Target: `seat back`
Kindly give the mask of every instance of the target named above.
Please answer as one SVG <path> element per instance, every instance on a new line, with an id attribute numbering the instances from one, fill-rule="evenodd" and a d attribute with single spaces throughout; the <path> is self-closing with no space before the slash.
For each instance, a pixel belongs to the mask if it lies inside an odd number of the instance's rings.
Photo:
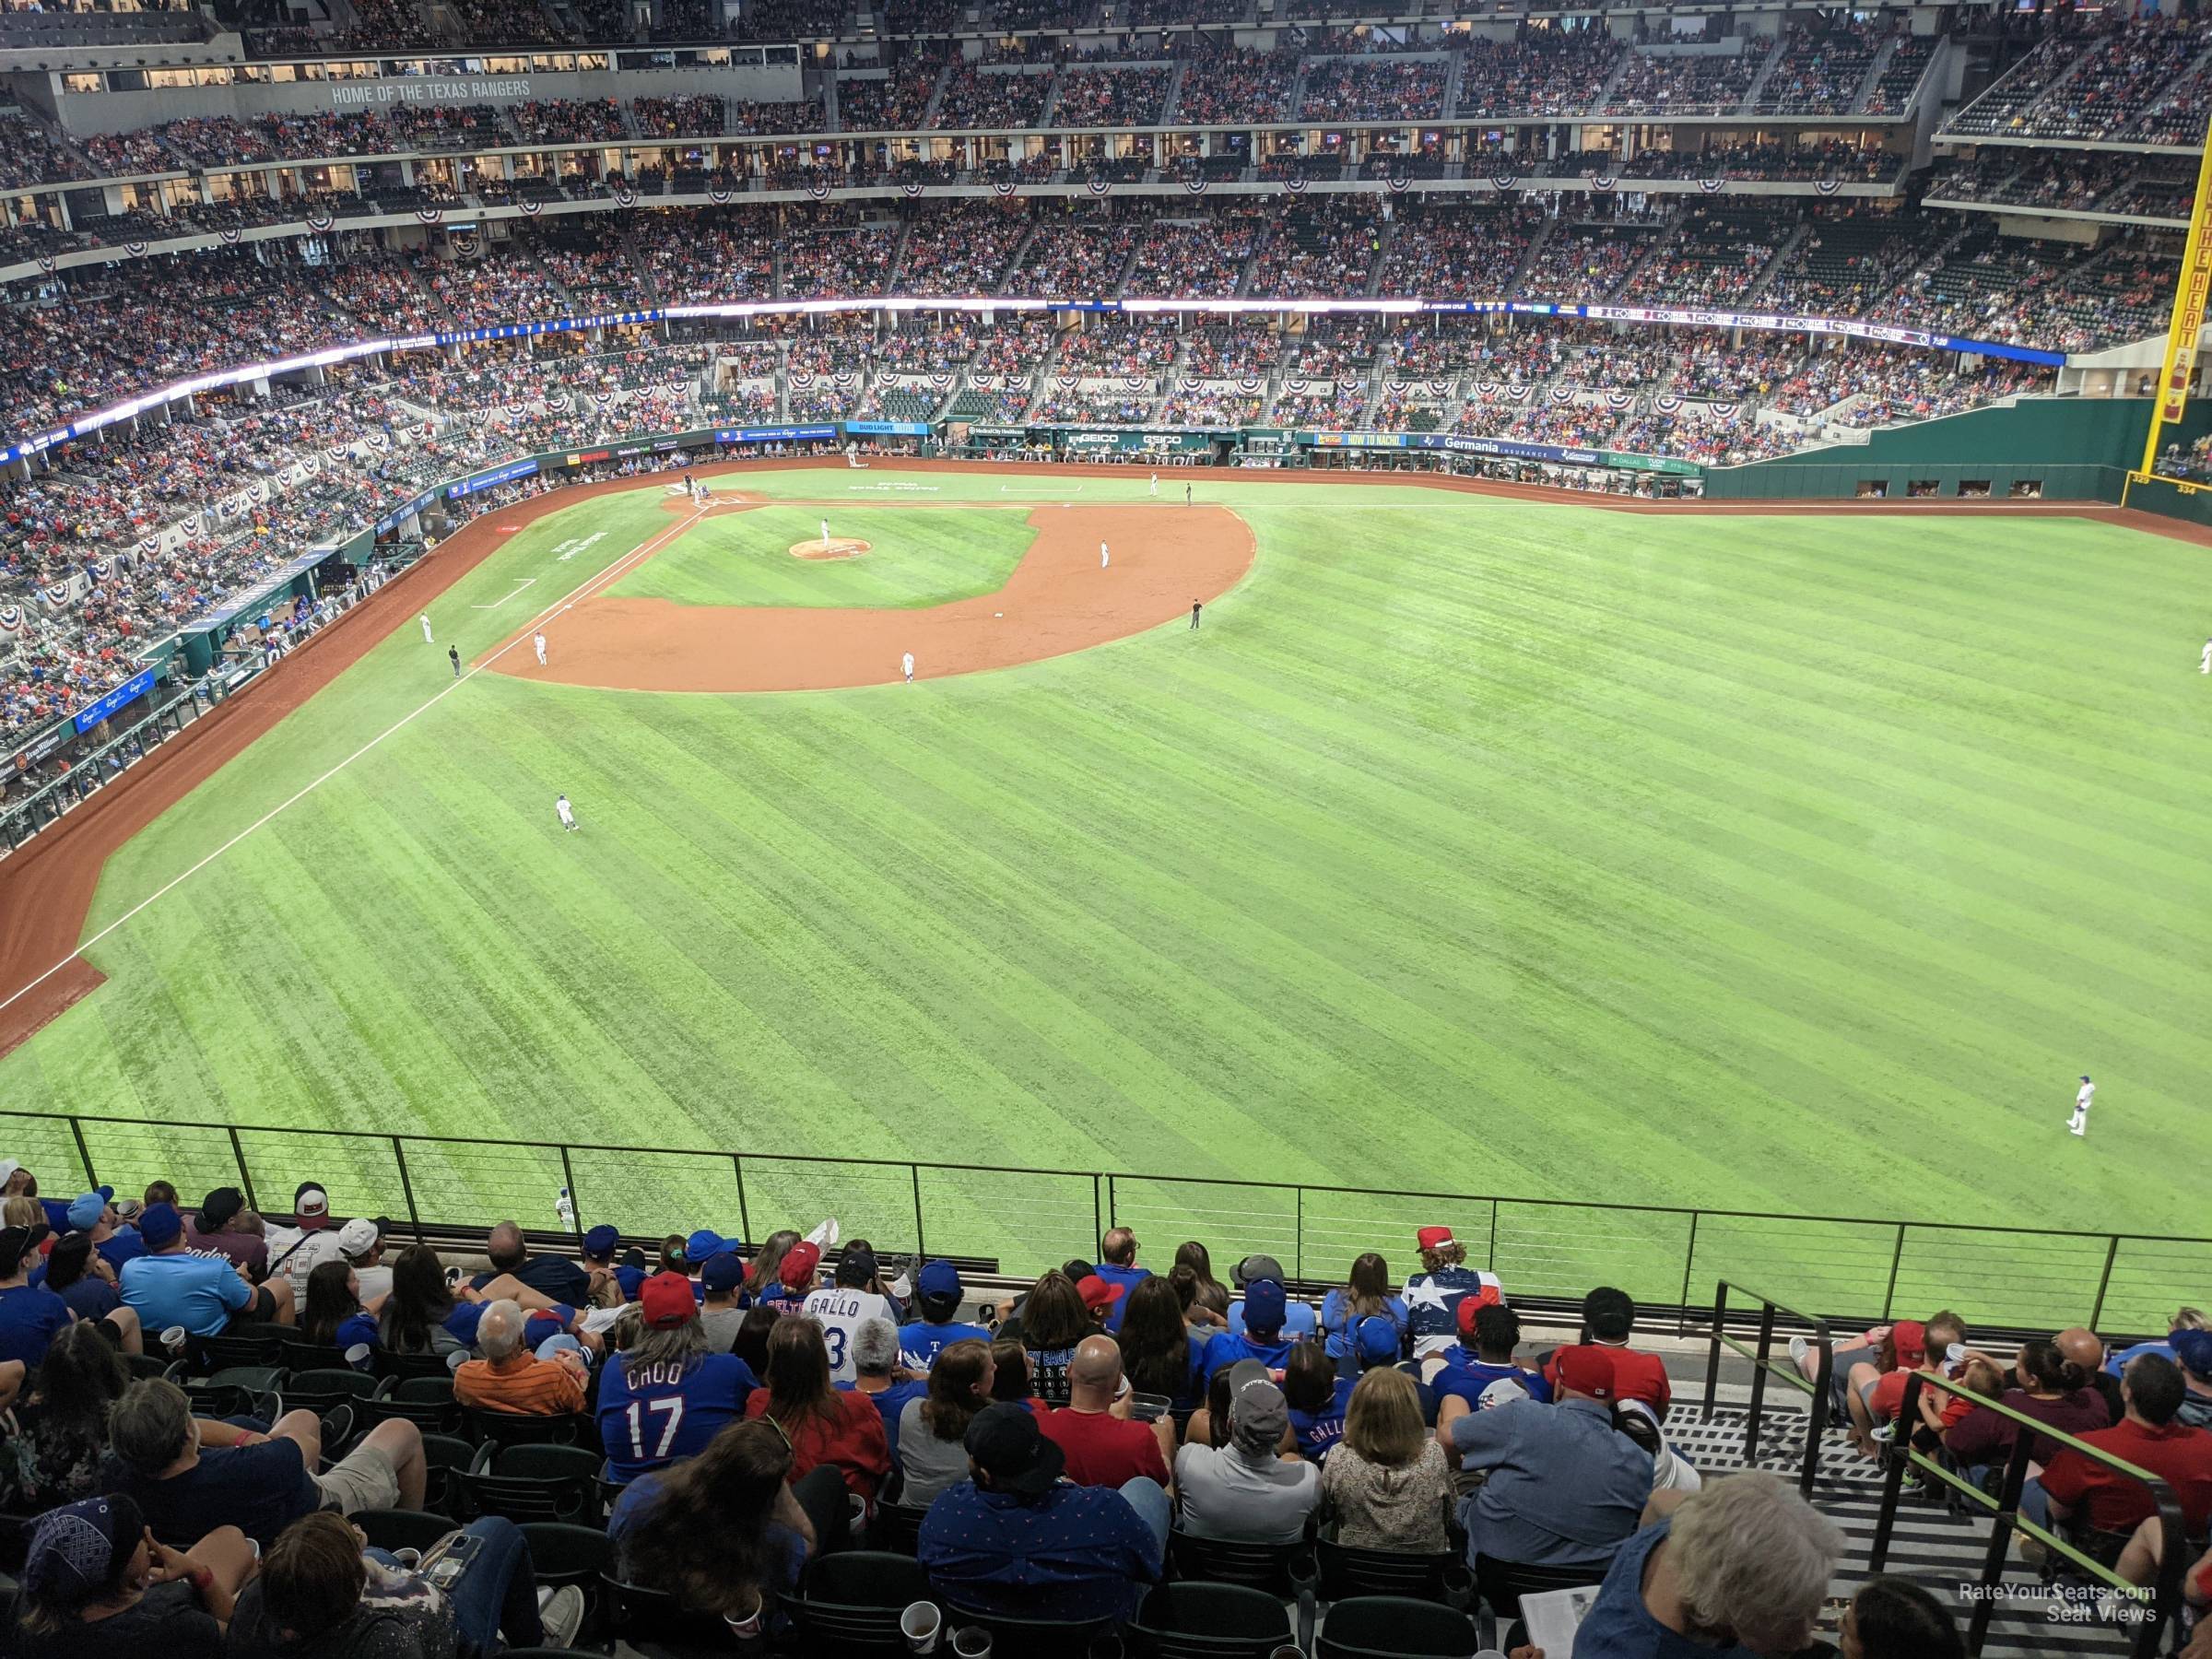
<path id="1" fill-rule="evenodd" d="M 1241 1585 L 1187 1582 L 1159 1584 L 1147 1595 L 1135 1619 L 1124 1629 L 1124 1638 L 1135 1653 L 1153 1659 L 1269 1659 L 1277 1648 L 1296 1642 L 1291 1618 L 1280 1599 L 1261 1590 Z"/>
<path id="2" fill-rule="evenodd" d="M 335 1347 L 312 1344 L 294 1336 L 282 1336 L 279 1342 L 279 1361 L 287 1371 L 294 1373 L 318 1370 L 349 1370 L 344 1351 Z"/>
<path id="3" fill-rule="evenodd" d="M 307 1409 L 320 1415 L 341 1404 L 355 1404 L 374 1394 L 381 1385 L 374 1377 L 344 1367 L 288 1372 L 278 1389 L 284 1409 Z"/>
<path id="4" fill-rule="evenodd" d="M 1393 1596 L 1350 1597 L 1332 1606 L 1313 1647 L 1314 1659 L 1470 1659 L 1478 1647 L 1475 1625 L 1465 1614 L 1430 1603 Z"/>
<path id="5" fill-rule="evenodd" d="M 946 1602 L 947 1632 L 980 1625 L 991 1633 L 994 1659 L 1074 1659 L 1088 1653 L 1092 1640 L 1113 1631 L 1116 1621 L 1110 1619 L 1074 1621 L 1024 1618 L 959 1608 Z M 939 1650 L 947 1652 L 952 1647 L 949 1635 Z"/>
<path id="6" fill-rule="evenodd" d="M 574 1446 L 534 1443 L 480 1449 L 475 1467 L 453 1472 L 450 1486 L 470 1515 L 500 1515 L 517 1522 L 589 1522 L 596 1519 L 593 1500 L 598 1460 L 596 1454 Z"/>
<path id="7" fill-rule="evenodd" d="M 276 1325 L 253 1327 L 242 1333 L 187 1337 L 185 1349 L 188 1361 L 194 1372 L 210 1373 L 232 1367 L 279 1367 L 284 1339 Z"/>
<path id="8" fill-rule="evenodd" d="M 1485 1556 L 1477 1556 L 1476 1583 L 1482 1599 L 1502 1620 L 1519 1617 L 1519 1598 L 1525 1594 L 1596 1585 L 1605 1579 L 1606 1563 L 1583 1567 L 1544 1567 L 1500 1560 Z"/>
<path id="9" fill-rule="evenodd" d="M 724 1623 L 717 1615 L 687 1610 L 673 1594 L 626 1581 L 615 1572 L 604 1574 L 600 1582 L 600 1604 L 605 1615 L 605 1635 L 615 1641 L 639 1645 L 645 1642 L 692 1643 L 727 1648 L 729 1640 Z"/>
<path id="10" fill-rule="evenodd" d="M 1174 1578 L 1247 1586 L 1281 1597 L 1299 1594 L 1300 1579 L 1310 1582 L 1312 1574 L 1311 1547 L 1303 1542 L 1289 1544 L 1258 1544 L 1195 1536 L 1177 1530 L 1170 1533 L 1168 1556 Z"/>
<path id="11" fill-rule="evenodd" d="M 497 1446 L 540 1444 L 574 1445 L 584 1419 L 580 1414 L 526 1415 L 465 1406 L 462 1409 L 463 1432 L 467 1438 Z"/>
<path id="12" fill-rule="evenodd" d="M 350 1519 L 359 1528 L 371 1547 L 390 1551 L 410 1548 L 425 1551 L 460 1524 L 445 1514 L 394 1509 L 374 1509 L 357 1512 Z"/>
<path id="13" fill-rule="evenodd" d="M 454 1399 L 451 1374 L 382 1380 L 382 1391 L 365 1401 L 365 1414 L 371 1422 L 398 1418 L 414 1423 L 426 1433 L 454 1434 L 461 1428 L 462 1409 Z"/>
<path id="14" fill-rule="evenodd" d="M 398 1382 L 415 1378 L 451 1378 L 451 1365 L 444 1356 L 400 1354 L 377 1347 L 371 1347 L 371 1374 Z"/>
<path id="15" fill-rule="evenodd" d="M 616 1570 L 616 1547 L 605 1531 L 593 1526 L 557 1522 L 524 1524 L 519 1529 L 530 1547 L 535 1578 L 541 1586 L 573 1584 L 595 1594 L 600 1577 Z"/>
<path id="16" fill-rule="evenodd" d="M 478 1449 L 455 1436 L 426 1432 L 421 1437 L 426 1466 L 426 1506 L 443 1512 L 453 1472 L 471 1467 Z"/>
<path id="17" fill-rule="evenodd" d="M 879 1500 L 871 1523 L 868 1536 L 871 1549 L 912 1559 L 917 1552 L 919 1530 L 928 1512 L 926 1508 Z"/>
<path id="18" fill-rule="evenodd" d="M 809 1562 L 796 1593 L 779 1603 L 792 1622 L 800 1652 L 829 1653 L 903 1653 L 907 1647 L 900 1627 L 903 1610 L 914 1602 L 933 1599 L 926 1574 L 912 1558 L 877 1551 L 849 1551 L 818 1557 Z M 949 1651 L 948 1640 L 939 1651 Z"/>
<path id="19" fill-rule="evenodd" d="M 1330 1603 L 1356 1596 L 1395 1595 L 1429 1601 L 1442 1601 L 1445 1597 L 1445 1578 L 1459 1560 L 1453 1553 L 1418 1554 L 1350 1547 L 1323 1539 L 1316 1546 L 1320 1597 Z"/>

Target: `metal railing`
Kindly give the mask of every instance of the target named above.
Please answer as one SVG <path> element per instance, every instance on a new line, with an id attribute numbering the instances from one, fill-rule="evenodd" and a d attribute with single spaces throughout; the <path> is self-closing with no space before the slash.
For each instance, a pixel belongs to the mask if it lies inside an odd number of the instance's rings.
<path id="1" fill-rule="evenodd" d="M 1336 1282 L 1361 1251 L 1411 1255 L 1418 1228 L 1449 1224 L 1472 1262 L 1497 1274 L 1516 1297 L 1577 1301 L 1595 1284 L 1617 1285 L 1648 1308 L 1682 1309 L 1685 1329 L 1705 1325 L 1693 1288 L 1724 1279 L 1837 1323 L 1877 1323 L 1951 1304 L 1966 1309 L 1976 1328 L 2037 1335 L 2080 1323 L 2108 1335 L 2163 1335 L 2175 1307 L 2201 1300 L 2212 1275 L 2212 1240 L 1371 1189 L 1189 1176 L 277 1127 L 42 1113 L 0 1109 L 0 1151 L 33 1170 L 49 1195 L 103 1183 L 135 1194 L 154 1178 L 172 1181 L 189 1203 L 214 1186 L 237 1184 L 265 1214 L 286 1214 L 300 1180 L 324 1183 L 340 1213 L 385 1216 L 410 1227 L 470 1228 L 510 1218 L 536 1231 L 562 1229 L 555 1200 L 568 1187 L 577 1229 L 608 1221 L 630 1235 L 712 1227 L 755 1242 L 772 1230 L 837 1215 L 846 1237 L 868 1237 L 879 1249 L 994 1259 L 1018 1276 L 1092 1255 L 1106 1228 L 1135 1229 L 1147 1259 L 1162 1264 L 1182 1239 L 1203 1240 L 1221 1270 L 1247 1253 L 1273 1254 L 1298 1281 Z"/>
<path id="2" fill-rule="evenodd" d="M 1771 1374 L 1811 1396 L 1798 1477 L 1799 1492 L 1809 1500 L 1817 1475 L 1822 1441 L 1831 1409 L 1832 1345 L 1829 1322 L 1724 1279 L 1716 1285 L 1703 1405 L 1703 1418 L 1710 1422 L 1714 1411 L 1724 1346 L 1751 1361 L 1754 1369 L 1746 1422 L 1742 1461 L 1746 1467 L 1757 1467 L 1767 1377 Z M 1810 1327 L 1809 1350 L 1818 1353 L 1816 1375 L 1808 1382 L 1793 1359 L 1783 1364 L 1771 1357 L 1778 1315 L 1785 1314 Z M 1733 1289 L 1759 1304 L 1759 1331 L 1755 1348 L 1726 1334 L 1727 1299 Z"/>
<path id="3" fill-rule="evenodd" d="M 1883 1572 L 1895 1525 L 1907 1465 L 1993 1519 L 1992 1532 L 1972 1598 L 1968 1641 L 1969 1653 L 1981 1653 L 2007 1569 L 2010 1545 L 2015 1533 L 2034 1541 L 2116 1597 L 2125 1621 L 2133 1625 L 2129 1650 L 2142 1659 L 2158 1653 L 2159 1633 L 2180 1605 L 2183 1575 L 2190 1553 L 2179 1501 L 2165 1479 L 2015 1409 L 1928 1371 L 1915 1371 L 1909 1374 L 1899 1413 L 1896 1438 L 1888 1450 L 1881 1500 L 1867 1571 L 1871 1576 Z M 2154 1584 L 2137 1587 L 2062 1535 L 2020 1513 L 2019 1504 L 2040 1437 L 2144 1484 L 2161 1524 L 2161 1555 Z M 2012 1422 L 2016 1431 L 1996 1496 L 1912 1444 L 1914 1428 L 1921 1423 L 1921 1394 L 1929 1387 L 1971 1402 Z M 2072 1618 L 2070 1608 L 2053 1610 L 2053 1616 Z M 2065 1598 L 2064 1585 L 2052 1593 Z"/>

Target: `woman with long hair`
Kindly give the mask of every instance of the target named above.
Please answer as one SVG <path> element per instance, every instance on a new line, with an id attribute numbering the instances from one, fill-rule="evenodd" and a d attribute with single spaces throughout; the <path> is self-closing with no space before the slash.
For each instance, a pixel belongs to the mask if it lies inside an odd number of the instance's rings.
<path id="1" fill-rule="evenodd" d="M 835 1466 L 845 1487 L 872 1509 L 876 1495 L 891 1465 L 881 1414 L 865 1394 L 833 1389 L 828 1350 L 821 1325 L 806 1317 L 787 1317 L 778 1322 L 769 1338 L 764 1386 L 754 1391 L 746 1404 L 746 1418 L 772 1422 L 791 1445 L 793 1478 L 801 1482 L 818 1466 Z"/>
<path id="2" fill-rule="evenodd" d="M 743 1305 L 781 1288 L 781 1267 L 792 1247 L 800 1241 L 801 1235 L 794 1230 L 782 1230 L 772 1233 L 762 1242 L 753 1259 L 741 1288 L 739 1301 Z"/>
<path id="3" fill-rule="evenodd" d="M 1366 1371 L 1353 1387 L 1345 1418 L 1344 1435 L 1323 1465 L 1322 1487 L 1324 1524 L 1333 1523 L 1335 1541 L 1349 1547 L 1432 1554 L 1447 1549 L 1446 1521 L 1453 1498 L 1450 1465 L 1441 1445 L 1424 1427 L 1416 1386 L 1409 1375 L 1385 1365 Z"/>
<path id="4" fill-rule="evenodd" d="M 447 1356 L 468 1347 L 446 1326 L 456 1307 L 438 1254 L 427 1246 L 417 1244 L 405 1247 L 393 1264 L 393 1286 L 377 1316 L 377 1344 L 392 1354 Z"/>
<path id="5" fill-rule="evenodd" d="M 59 1295 L 81 1321 L 103 1318 L 122 1305 L 113 1268 L 97 1252 L 88 1232 L 72 1231 L 55 1241 L 47 1256 L 46 1288 Z"/>
<path id="6" fill-rule="evenodd" d="M 1340 1377 L 1324 1345 L 1309 1338 L 1293 1344 L 1287 1358 L 1281 1386 L 1287 1405 L 1295 1450 L 1302 1459 L 1324 1466 L 1329 1455 L 1343 1438 L 1353 1379 Z"/>
<path id="7" fill-rule="evenodd" d="M 1070 1397 L 1066 1372 L 1077 1344 L 1096 1331 L 1096 1324 L 1075 1282 L 1063 1271 L 1053 1268 L 1040 1277 L 1024 1300 L 1018 1325 L 1019 1338 L 1030 1358 L 1035 1396 L 1054 1406 L 1066 1406 Z"/>
<path id="8" fill-rule="evenodd" d="M 360 1301 L 359 1277 L 351 1263 L 342 1256 L 317 1264 L 308 1275 L 303 1310 L 298 1324 L 303 1342 L 345 1350 L 361 1343 L 374 1343 L 377 1323 Z"/>
<path id="9" fill-rule="evenodd" d="M 168 1659 L 220 1659 L 236 1594 L 254 1566 L 253 1547 L 236 1526 L 218 1527 L 183 1552 L 154 1542 L 136 1503 L 124 1495 L 81 1500 L 41 1515 L 32 1532 L 21 1576 L 17 1622 L 7 1647 L 12 1659 L 139 1659 L 157 1652 Z"/>
<path id="10" fill-rule="evenodd" d="M 990 1352 L 993 1364 L 989 1390 L 993 1403 L 1026 1404 L 1034 1398 L 1030 1356 L 1018 1340 L 1001 1336 L 991 1343 Z"/>
<path id="11" fill-rule="evenodd" d="M 2037 1339 L 2021 1344 L 2013 1371 L 2017 1384 L 1996 1396 L 2001 1404 L 2059 1432 L 2076 1436 L 2112 1426 L 2105 1402 L 2082 1367 L 2067 1359 L 2053 1339 Z M 1975 1404 L 1943 1430 L 1943 1446 L 1978 1485 L 2002 1466 L 2020 1430 L 2014 1419 Z M 2039 1433 L 2032 1458 L 2047 1465 L 2058 1451 L 2057 1442 Z"/>
<path id="12" fill-rule="evenodd" d="M 12 1507 L 41 1509 L 94 1495 L 99 1489 L 101 1465 L 109 1445 L 107 1421 L 110 1409 L 129 1384 L 129 1373 L 117 1349 L 87 1321 L 77 1321 L 56 1335 L 39 1371 L 37 1392 L 20 1410 L 28 1431 L 6 1443 L 6 1472 L 16 1500 Z"/>
<path id="13" fill-rule="evenodd" d="M 783 1317 L 779 1309 L 758 1304 L 747 1309 L 731 1350 L 744 1359 L 757 1376 L 765 1371 L 768 1338 L 778 1320 Z"/>
<path id="14" fill-rule="evenodd" d="M 1347 1367 L 1353 1359 L 1348 1335 L 1360 1319 L 1373 1315 L 1387 1315 L 1404 1333 L 1409 1317 L 1404 1299 L 1394 1293 L 1386 1259 L 1370 1251 L 1354 1259 L 1346 1285 L 1330 1290 L 1324 1298 L 1320 1317 L 1328 1357 Z"/>
<path id="15" fill-rule="evenodd" d="M 942 1491 L 969 1477 L 970 1468 L 964 1441 L 970 1422 L 993 1401 L 995 1369 L 992 1347 L 979 1339 L 966 1338 L 947 1345 L 938 1352 L 929 1371 L 925 1396 L 908 1401 L 901 1411 L 897 1458 L 904 1478 L 899 1501 L 909 1506 L 926 1506 Z"/>
<path id="16" fill-rule="evenodd" d="M 1166 1397 L 1172 1412 L 1187 1413 L 1198 1405 L 1203 1383 L 1202 1359 L 1205 1339 L 1192 1332 L 1185 1322 L 1177 1289 L 1170 1281 L 1154 1276 L 1140 1281 L 1129 1294 L 1119 1338 L 1126 1375 L 1133 1392 Z"/>
<path id="17" fill-rule="evenodd" d="M 773 1423 L 758 1420 L 729 1424 L 697 1455 L 630 1484 L 616 1505 L 608 1525 L 629 1578 L 678 1597 L 686 1607 L 718 1613 L 735 1626 L 759 1618 L 765 1598 L 791 1592 L 809 1554 L 826 1546 L 824 1528 L 803 1494 L 809 1484 L 826 1497 L 830 1533 L 843 1522 L 843 1485 L 827 1464 L 793 1488 L 793 1447 Z"/>
<path id="18" fill-rule="evenodd" d="M 1196 1241 L 1188 1241 L 1179 1246 L 1174 1253 L 1172 1267 L 1191 1269 L 1194 1289 L 1194 1322 L 1217 1328 L 1225 1326 L 1231 1298 L 1229 1288 L 1215 1277 L 1207 1247 Z"/>

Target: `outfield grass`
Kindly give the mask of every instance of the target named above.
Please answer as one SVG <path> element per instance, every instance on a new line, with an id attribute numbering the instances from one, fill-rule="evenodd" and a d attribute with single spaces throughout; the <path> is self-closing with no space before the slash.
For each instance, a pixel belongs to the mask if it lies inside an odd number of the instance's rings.
<path id="1" fill-rule="evenodd" d="M 616 596 L 646 596 L 700 606 L 928 607 L 999 590 L 1035 538 L 1024 512 L 990 509 L 771 507 L 703 519 L 662 552 L 630 571 L 608 591 Z M 872 545 L 868 554 L 850 559 L 810 560 L 792 556 L 794 543 L 817 541 L 826 517 L 835 538 L 857 538 Z"/>
<path id="2" fill-rule="evenodd" d="M 1253 524 L 1259 560 L 1194 635 L 1179 625 L 1024 668 L 907 688 L 734 698 L 600 692 L 484 674 L 468 681 L 94 948 L 109 983 L 0 1064 L 0 1100 L 59 1112 L 950 1160 L 1863 1216 L 2205 1233 L 2212 1132 L 2194 1107 L 2212 1064 L 2207 748 L 2212 686 L 2194 672 L 2212 575 L 2204 551 L 2080 519 L 1653 517 L 1402 489 L 1201 482 Z M 435 648 L 410 624 L 124 850 L 100 888 L 96 930 L 447 686 L 446 642 L 476 652 L 668 524 L 655 490 L 576 508 L 517 536 L 435 606 Z M 736 565 L 700 540 L 660 580 L 782 579 L 945 580 L 940 524 L 986 537 L 1018 518 L 853 507 L 831 524 L 883 549 L 853 565 L 803 566 L 776 547 Z M 1089 1232 L 1090 1182 L 949 1183 L 928 1198 L 973 1248 Z M 909 1178 L 871 1189 L 749 1176 L 756 1231 L 821 1205 L 895 1218 Z M 1118 1205 L 1162 1255 L 1195 1209 L 1219 1250 L 1248 1198 L 1125 1187 Z M 508 1155 L 455 1166 L 452 1201 L 549 1209 L 559 1163 Z M 586 1200 L 617 1187 L 641 1225 L 679 1219 L 651 1188 L 672 1170 L 635 1159 L 577 1177 Z M 1057 499 L 1065 483 L 934 475 L 937 500 Z M 834 493 L 844 474 L 749 475 L 745 487 L 803 499 Z M 1667 1240 L 1657 1219 L 1580 1243 L 1592 1261 Z M 2100 1084 L 2091 1138 L 2063 1132 L 2079 1071 Z M 1079 500 L 1143 499 L 1144 481 L 1099 477 Z M 1402 1268 L 1418 1204 L 1379 1245 Z M 366 1156 L 340 1173 L 382 1194 L 389 1173 Z M 550 803 L 564 789 L 584 830 L 562 836 Z M 720 1192 L 727 1165 L 700 1162 L 683 1179 Z M 1796 1271 L 1760 1243 L 1739 1271 Z"/>

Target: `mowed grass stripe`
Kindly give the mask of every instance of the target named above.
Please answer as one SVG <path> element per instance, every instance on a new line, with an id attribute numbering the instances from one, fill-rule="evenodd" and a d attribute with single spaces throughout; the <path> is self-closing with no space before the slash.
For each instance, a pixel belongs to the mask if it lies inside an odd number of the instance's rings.
<path id="1" fill-rule="evenodd" d="M 629 571 L 607 591 L 615 597 L 656 597 L 692 606 L 924 607 L 995 591 L 1004 585 L 1036 535 L 1023 512 L 990 509 L 900 511 L 893 508 L 807 508 L 773 506 L 712 514 L 685 531 L 669 547 Z M 825 519 L 834 538 L 869 541 L 871 551 L 853 559 L 806 559 L 790 552 L 794 544 L 817 543 Z"/>

